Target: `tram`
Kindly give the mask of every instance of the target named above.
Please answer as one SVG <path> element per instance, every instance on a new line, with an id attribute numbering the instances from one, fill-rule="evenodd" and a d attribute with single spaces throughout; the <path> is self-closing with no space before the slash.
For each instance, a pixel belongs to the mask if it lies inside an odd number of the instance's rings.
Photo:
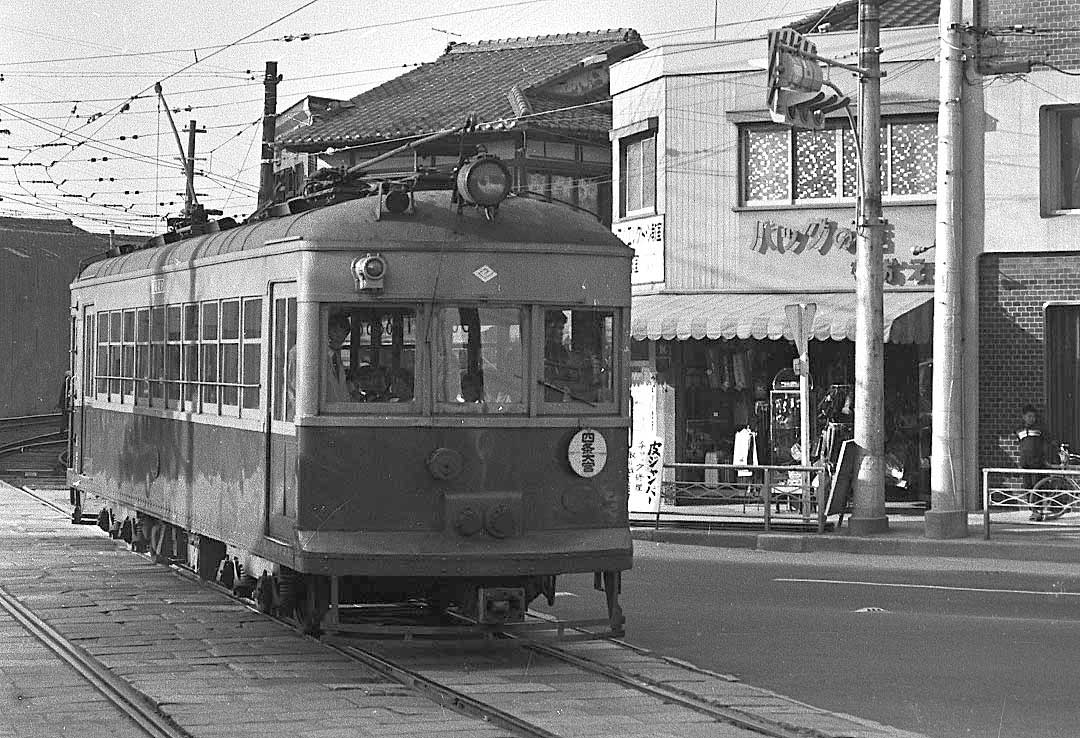
<path id="1" fill-rule="evenodd" d="M 208 578 L 231 567 L 230 578 L 254 585 L 259 603 L 291 612 L 313 632 L 348 605 L 417 598 L 488 623 L 521 621 L 530 602 L 543 594 L 552 602 L 558 574 L 595 571 L 614 632 L 624 623 L 618 601 L 621 573 L 633 565 L 627 508 L 629 306 L 632 251 L 591 216 L 567 206 L 510 195 L 506 166 L 491 171 L 458 177 L 454 192 L 375 186 L 365 196 L 278 206 L 279 215 L 240 225 L 226 219 L 171 234 L 88 265 L 71 285 L 73 406 L 68 482 L 78 507 L 102 506 L 98 522 L 163 557 L 184 561 Z"/>

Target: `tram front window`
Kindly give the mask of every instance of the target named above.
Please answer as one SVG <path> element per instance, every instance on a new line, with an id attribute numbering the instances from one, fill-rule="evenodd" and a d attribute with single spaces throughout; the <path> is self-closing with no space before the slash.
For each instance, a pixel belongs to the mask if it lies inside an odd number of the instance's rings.
<path id="1" fill-rule="evenodd" d="M 409 308 L 359 308 L 348 306 L 338 306 L 329 308 L 326 321 L 326 355 L 323 369 L 322 388 L 324 402 L 330 404 L 353 403 L 391 403 L 412 401 L 415 393 L 416 312 Z"/>
<path id="2" fill-rule="evenodd" d="M 519 408 L 524 404 L 521 310 L 517 308 L 460 307 L 442 307 L 436 311 L 434 327 L 436 403 L 483 408 L 489 411 L 511 411 Z"/>
<path id="3" fill-rule="evenodd" d="M 610 310 L 549 310 L 544 311 L 544 374 L 540 382 L 543 386 L 544 401 L 550 403 L 583 403 L 593 406 L 614 401 L 614 313 Z"/>

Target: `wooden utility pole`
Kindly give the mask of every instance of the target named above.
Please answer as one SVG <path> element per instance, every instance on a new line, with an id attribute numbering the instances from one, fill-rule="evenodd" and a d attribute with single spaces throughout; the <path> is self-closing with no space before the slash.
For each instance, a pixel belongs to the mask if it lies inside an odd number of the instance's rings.
<path id="1" fill-rule="evenodd" d="M 258 210 L 274 202 L 274 167 L 276 128 L 277 85 L 280 80 L 277 70 L 277 62 L 269 61 L 265 64 L 264 87 L 264 111 L 262 123 L 262 142 L 260 164 L 260 180 L 258 202 Z"/>
<path id="2" fill-rule="evenodd" d="M 931 462 L 931 509 L 925 515 L 925 535 L 929 538 L 958 538 L 968 535 L 964 487 L 962 399 L 963 395 L 962 268 L 963 244 L 960 234 L 960 187 L 963 170 L 961 101 L 963 85 L 962 0 L 942 0 L 939 19 L 940 45 L 937 175 L 937 218 L 935 238 L 935 269 Z"/>
<path id="3" fill-rule="evenodd" d="M 880 172 L 880 27 L 879 0 L 859 0 L 859 66 L 862 70 L 858 100 L 860 164 L 860 183 L 857 221 L 855 380 L 855 417 L 854 440 L 860 451 L 855 475 L 853 512 L 849 524 L 852 534 L 880 533 L 888 529 L 884 489 L 884 390 L 883 269 L 883 229 Z"/>

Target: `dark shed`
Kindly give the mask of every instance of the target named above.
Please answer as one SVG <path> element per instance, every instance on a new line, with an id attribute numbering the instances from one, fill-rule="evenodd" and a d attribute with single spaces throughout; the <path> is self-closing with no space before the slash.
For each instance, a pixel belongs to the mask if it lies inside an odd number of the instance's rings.
<path id="1" fill-rule="evenodd" d="M 80 261 L 101 253 L 108 247 L 107 237 L 95 235 L 77 228 L 65 220 L 0 217 L 0 417 L 7 417 L 56 412 L 64 373 L 68 366 L 69 334 L 69 285 L 77 275 Z"/>

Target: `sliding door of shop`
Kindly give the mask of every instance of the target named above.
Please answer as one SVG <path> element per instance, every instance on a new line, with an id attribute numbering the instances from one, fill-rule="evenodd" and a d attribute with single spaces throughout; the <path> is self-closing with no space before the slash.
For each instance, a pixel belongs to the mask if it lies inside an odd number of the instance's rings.
<path id="1" fill-rule="evenodd" d="M 1053 441 L 1069 443 L 1074 451 L 1080 451 L 1080 305 L 1051 305 L 1046 308 L 1045 323 L 1046 420 L 1049 436 Z M 1055 453 L 1047 461 L 1055 461 Z"/>

